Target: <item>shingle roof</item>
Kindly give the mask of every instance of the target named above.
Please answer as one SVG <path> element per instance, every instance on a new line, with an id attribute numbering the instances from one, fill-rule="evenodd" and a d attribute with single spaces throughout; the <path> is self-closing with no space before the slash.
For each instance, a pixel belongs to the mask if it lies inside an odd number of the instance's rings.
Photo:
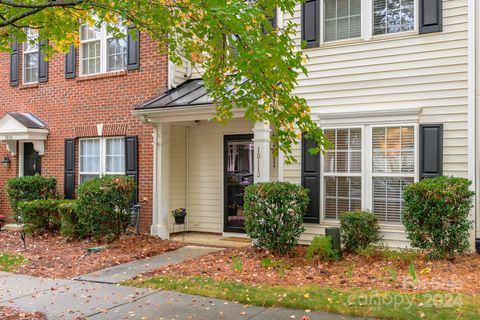
<path id="1" fill-rule="evenodd" d="M 34 129 L 45 129 L 46 125 L 40 120 L 30 112 L 9 112 L 7 113 L 27 128 Z"/>
<path id="2" fill-rule="evenodd" d="M 136 109 L 141 109 L 164 108 L 185 106 L 206 105 L 214 103 L 206 91 L 204 83 L 202 79 L 193 79 L 186 81 L 177 87 L 169 90 L 159 96 L 154 98 L 135 108 Z"/>

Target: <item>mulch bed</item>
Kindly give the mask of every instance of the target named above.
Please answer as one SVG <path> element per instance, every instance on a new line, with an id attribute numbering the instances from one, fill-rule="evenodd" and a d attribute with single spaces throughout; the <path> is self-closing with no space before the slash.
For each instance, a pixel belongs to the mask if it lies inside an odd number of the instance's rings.
<path id="1" fill-rule="evenodd" d="M 46 320 L 46 318 L 42 313 L 38 312 L 24 312 L 17 309 L 12 308 L 3 306 L 0 306 L 0 319 L 5 320 Z"/>
<path id="2" fill-rule="evenodd" d="M 134 260 L 143 259 L 182 247 L 180 243 L 164 240 L 156 237 L 145 235 L 126 234 L 113 243 L 103 244 L 91 240 L 77 241 L 66 241 L 63 237 L 53 235 L 34 237 L 27 236 L 25 250 L 21 240 L 19 232 L 4 231 L 0 233 L 0 253 L 8 253 L 21 255 L 27 258 L 28 262 L 15 272 L 36 276 L 52 278 L 70 278 Z M 96 246 L 105 246 L 105 250 L 97 253 L 87 253 L 87 249 Z"/>
<path id="3" fill-rule="evenodd" d="M 309 263 L 304 258 L 306 247 L 300 246 L 295 249 L 293 256 L 287 257 L 275 257 L 267 252 L 253 248 L 240 248 L 217 252 L 181 263 L 163 267 L 153 272 L 142 274 L 138 278 L 143 279 L 156 275 L 166 275 L 180 278 L 194 276 L 209 277 L 219 281 L 236 281 L 254 286 L 262 284 L 288 286 L 300 286 L 316 284 L 322 286 L 341 288 L 357 288 L 381 290 L 388 290 L 393 289 L 401 291 L 412 292 L 434 290 L 473 295 L 480 295 L 480 256 L 476 254 L 459 257 L 455 262 L 443 261 L 428 261 L 421 255 L 414 261 L 418 282 L 413 281 L 408 268 L 410 262 L 400 259 L 388 260 L 383 257 L 366 257 L 355 255 L 344 255 L 342 260 L 335 262 Z M 268 267 L 262 266 L 261 261 L 266 258 L 276 261 L 283 260 L 280 267 Z M 242 262 L 242 268 L 236 267 L 232 257 L 240 257 Z M 395 270 L 398 278 L 394 281 L 387 269 Z"/>

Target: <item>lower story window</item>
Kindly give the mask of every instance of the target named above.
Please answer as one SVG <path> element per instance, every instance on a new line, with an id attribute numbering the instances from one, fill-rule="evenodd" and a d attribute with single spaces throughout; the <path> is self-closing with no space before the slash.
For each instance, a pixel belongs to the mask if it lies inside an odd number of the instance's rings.
<path id="1" fill-rule="evenodd" d="M 396 125 L 380 126 L 366 125 L 361 127 L 325 129 L 325 135 L 334 146 L 326 152 L 323 161 L 324 215 L 326 219 L 337 219 L 345 212 L 361 209 L 371 210 L 377 217 L 380 223 L 401 223 L 404 205 L 403 200 L 403 191 L 405 186 L 415 181 L 416 146 L 415 125 Z M 365 132 L 370 133 L 365 140 Z"/>
<path id="2" fill-rule="evenodd" d="M 116 175 L 125 175 L 125 141 L 123 137 L 112 137 L 110 138 L 96 138 L 82 139 L 80 140 L 79 161 L 80 183 L 92 178 L 107 174 Z"/>

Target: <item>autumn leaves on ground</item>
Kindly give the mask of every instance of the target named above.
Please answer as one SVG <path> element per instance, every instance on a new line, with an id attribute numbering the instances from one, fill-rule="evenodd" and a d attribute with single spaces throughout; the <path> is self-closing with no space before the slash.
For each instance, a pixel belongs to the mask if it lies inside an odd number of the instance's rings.
<path id="1" fill-rule="evenodd" d="M 59 278 L 70 278 L 134 260 L 143 259 L 182 247 L 179 243 L 159 239 L 155 237 L 144 235 L 125 234 L 118 240 L 109 244 L 100 244 L 92 240 L 74 241 L 68 241 L 62 237 L 49 235 L 33 237 L 27 236 L 26 241 L 26 248 L 24 248 L 19 232 L 4 231 L 0 233 L 0 271 L 11 271 L 40 277 Z M 95 253 L 88 253 L 86 249 L 97 246 L 104 246 L 105 250 Z M 8 262 L 2 263 L 1 253 L 9 255 Z M 12 266 L 14 259 L 16 267 Z"/>

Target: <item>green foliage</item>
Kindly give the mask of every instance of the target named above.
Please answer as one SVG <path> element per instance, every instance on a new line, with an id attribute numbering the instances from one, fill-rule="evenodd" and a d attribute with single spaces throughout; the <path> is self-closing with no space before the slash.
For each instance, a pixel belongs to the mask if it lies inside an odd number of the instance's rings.
<path id="1" fill-rule="evenodd" d="M 342 241 L 347 252 L 356 252 L 357 250 L 365 248 L 372 244 L 376 243 L 382 239 L 382 237 L 377 219 L 373 213 L 362 211 L 354 211 L 350 212 L 344 213 L 340 216 L 340 229 Z"/>
<path id="2" fill-rule="evenodd" d="M 412 261 L 418 258 L 419 253 L 416 250 L 407 248 L 399 249 L 398 250 L 385 248 L 382 253 L 385 259 L 390 261 L 394 261 L 407 262 Z"/>
<path id="3" fill-rule="evenodd" d="M 388 261 L 395 262 L 409 262 L 418 258 L 419 253 L 417 250 L 408 248 L 396 249 L 389 248 L 382 245 L 377 246 L 369 245 L 369 246 L 356 250 L 356 254 L 363 257 L 370 258 L 380 258 Z"/>
<path id="4" fill-rule="evenodd" d="M 22 265 L 26 262 L 26 260 L 24 256 L 5 253 L 0 253 L 0 271 L 3 272 L 12 272 L 16 270 Z"/>
<path id="5" fill-rule="evenodd" d="M 146 288 L 178 291 L 184 293 L 234 301 L 241 303 L 266 307 L 280 307 L 336 313 L 360 318 L 401 320 L 422 319 L 453 319 L 478 320 L 480 311 L 479 297 L 434 291 L 409 292 L 394 290 L 385 290 L 357 288 L 333 288 L 316 285 L 295 286 L 250 285 L 243 283 L 237 282 L 232 279 L 225 281 L 218 281 L 205 277 L 197 277 L 181 278 L 161 275 L 146 279 L 129 280 L 126 284 Z M 270 319 L 278 319 L 281 317 L 273 315 Z M 318 317 L 311 315 L 311 319 Z"/>
<path id="6" fill-rule="evenodd" d="M 471 183 L 468 179 L 442 176 L 425 180 L 406 186 L 404 190 L 405 210 L 404 208 L 403 222 L 412 246 L 427 250 L 431 258 L 442 258 L 453 259 L 455 255 L 469 252 L 469 236 L 472 223 L 469 216 L 474 194 L 469 189 Z"/>
<path id="7" fill-rule="evenodd" d="M 396 270 L 389 266 L 385 266 L 384 268 L 387 273 L 388 273 L 390 277 L 390 281 L 394 283 L 397 282 L 398 276 Z"/>
<path id="8" fill-rule="evenodd" d="M 119 176 L 105 176 L 92 179 L 85 182 L 80 185 L 77 190 L 77 196 L 76 211 L 78 218 L 77 232 L 79 237 L 84 238 L 91 237 L 97 240 L 112 241 L 116 240 L 127 228 L 131 215 L 129 203 L 133 196 L 134 190 L 134 182 L 131 177 Z"/>
<path id="9" fill-rule="evenodd" d="M 234 270 L 238 272 L 242 272 L 243 270 L 243 262 L 241 258 L 242 257 L 235 256 L 233 258 L 232 256 L 233 267 L 234 265 Z"/>
<path id="10" fill-rule="evenodd" d="M 23 176 L 21 177 L 15 177 L 8 180 L 6 187 L 6 193 L 16 221 L 17 221 L 20 216 L 20 212 L 18 207 L 20 202 L 25 201 L 30 201 L 42 199 L 57 199 L 57 193 L 56 189 L 57 185 L 57 181 L 55 177 L 33 176 Z"/>
<path id="11" fill-rule="evenodd" d="M 314 261 L 318 262 L 322 261 L 337 260 L 339 257 L 339 253 L 334 250 L 332 245 L 332 241 L 330 236 L 323 236 L 319 235 L 314 237 L 306 252 L 305 258 L 310 262 Z"/>
<path id="12" fill-rule="evenodd" d="M 309 199 L 307 191 L 301 186 L 285 182 L 269 182 L 251 185 L 246 188 L 244 200 L 245 228 L 247 234 L 255 241 L 258 246 L 269 250 L 277 254 L 285 254 L 290 252 L 297 243 L 300 236 L 304 232 L 303 221 L 303 217 L 308 205 Z"/>
<path id="13" fill-rule="evenodd" d="M 417 273 L 416 268 L 413 262 L 414 261 L 410 261 L 410 263 L 408 267 L 409 274 L 415 284 L 419 283 L 418 282 Z"/>
<path id="14" fill-rule="evenodd" d="M 354 266 L 353 265 L 349 265 L 345 270 L 345 274 L 348 281 L 351 281 L 353 278 L 353 270 Z"/>
<path id="15" fill-rule="evenodd" d="M 284 276 L 285 275 L 285 271 L 287 268 L 283 259 L 279 260 L 273 260 L 269 258 L 263 258 L 260 262 L 261 266 L 264 268 L 272 268 L 278 272 L 281 276 Z"/>
<path id="16" fill-rule="evenodd" d="M 78 218 L 76 206 L 76 200 L 65 200 L 58 205 L 59 214 L 61 223 L 60 232 L 61 235 L 68 238 L 74 238 L 78 236 Z"/>
<path id="17" fill-rule="evenodd" d="M 285 152 L 287 161 L 293 160 L 292 147 L 298 140 L 296 128 L 318 141 L 319 150 L 327 144 L 322 131 L 310 116 L 310 110 L 305 99 L 293 94 L 299 74 L 306 74 L 304 63 L 308 58 L 295 42 L 300 27 L 292 21 L 286 23 L 280 28 L 271 26 L 270 18 L 277 7 L 288 15 L 294 13 L 303 0 L 213 1 L 194 0 L 168 2 L 144 0 L 99 0 L 95 1 L 77 0 L 46 1 L 16 0 L 0 2 L 2 17 L 0 24 L 0 49 L 7 51 L 11 40 L 16 37 L 20 43 L 27 40 L 22 28 L 17 26 L 31 26 L 41 30 L 39 40 L 49 40 L 49 44 L 42 48 L 48 58 L 56 52 L 66 52 L 70 43 L 79 46 L 78 35 L 81 21 L 97 26 L 110 22 L 109 30 L 115 35 L 125 32 L 112 25 L 121 17 L 125 25 L 134 24 L 146 35 L 159 42 L 160 50 L 169 54 L 169 59 L 178 64 L 185 60 L 191 63 L 192 67 L 204 70 L 203 78 L 209 94 L 216 102 L 217 107 L 214 119 L 223 123 L 233 118 L 233 108 L 245 109 L 245 118 L 251 121 L 267 120 L 276 130 L 273 139 L 281 150 Z M 92 16 L 98 16 L 98 22 L 93 21 Z"/>
<path id="18" fill-rule="evenodd" d="M 41 199 L 40 200 L 28 201 L 23 201 L 18 204 L 18 208 L 23 225 L 23 229 L 27 234 L 38 235 L 46 233 L 55 233 L 59 231 L 61 223 L 58 209 L 59 205 L 63 200 Z"/>

